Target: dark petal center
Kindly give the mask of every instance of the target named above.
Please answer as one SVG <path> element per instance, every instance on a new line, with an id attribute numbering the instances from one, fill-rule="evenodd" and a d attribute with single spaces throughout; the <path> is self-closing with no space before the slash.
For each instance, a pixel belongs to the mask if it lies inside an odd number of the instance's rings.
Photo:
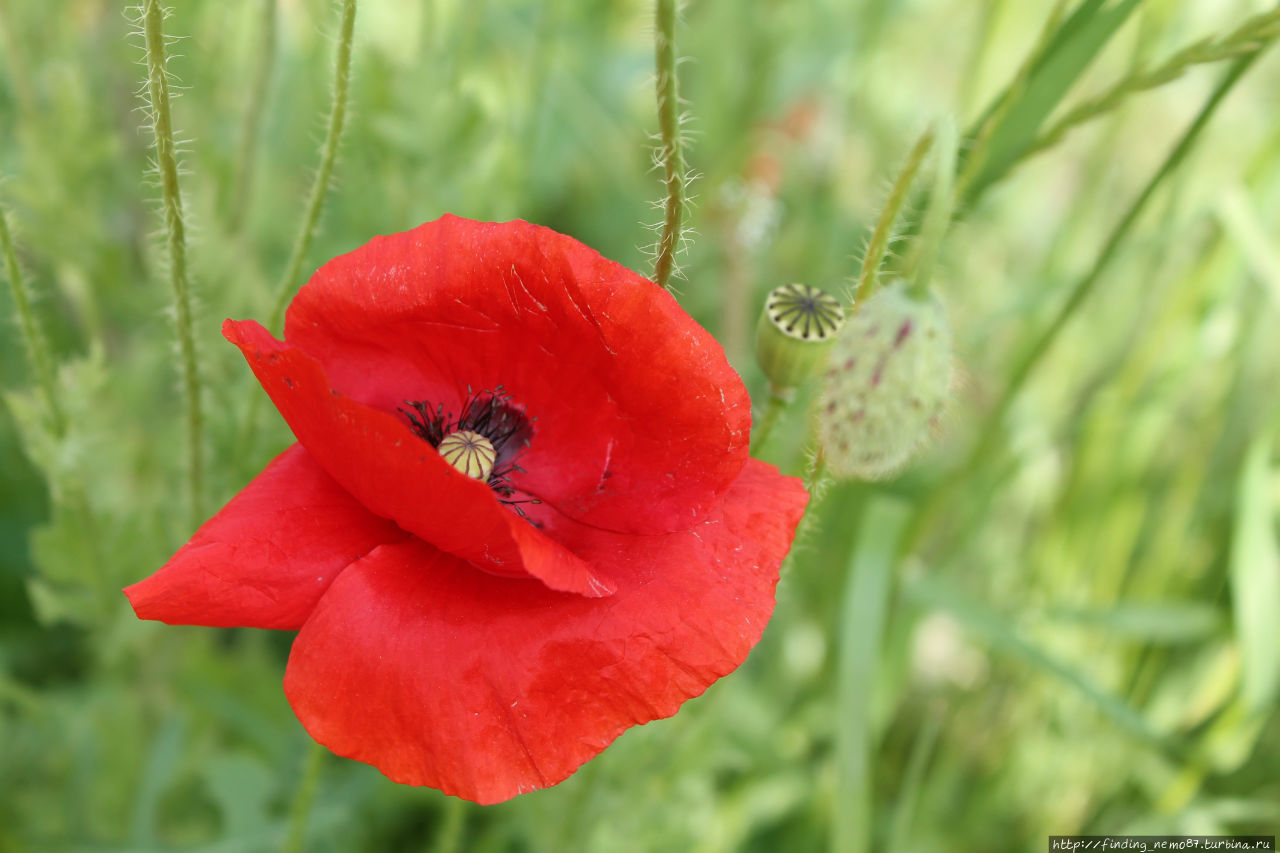
<path id="1" fill-rule="evenodd" d="M 487 440 L 496 455 L 486 481 L 504 503 L 510 505 L 523 516 L 523 512 L 517 504 L 539 502 L 535 499 L 515 499 L 517 489 L 511 481 L 513 474 L 525 472 L 516 462 L 530 444 L 534 434 L 533 419 L 526 415 L 522 408 L 511 402 L 511 396 L 499 385 L 496 389 L 474 392 L 469 389 L 458 416 L 446 411 L 443 404 L 433 404 L 429 401 L 406 401 L 407 408 L 400 408 L 414 432 L 438 450 L 446 438 L 461 432 L 474 433 Z"/>

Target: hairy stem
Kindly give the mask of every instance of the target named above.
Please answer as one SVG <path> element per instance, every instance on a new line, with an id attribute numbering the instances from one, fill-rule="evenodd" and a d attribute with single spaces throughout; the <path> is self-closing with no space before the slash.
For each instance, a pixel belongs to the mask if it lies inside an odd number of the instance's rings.
<path id="1" fill-rule="evenodd" d="M 654 281 L 663 288 L 667 287 L 675 266 L 674 257 L 679 246 L 684 212 L 685 170 L 680 133 L 679 103 L 675 52 L 676 0 L 656 0 L 655 46 L 656 88 L 660 130 L 660 147 L 658 155 L 664 169 L 666 196 L 664 203 L 664 217 L 654 265 Z"/>
<path id="2" fill-rule="evenodd" d="M 268 321 L 268 328 L 273 331 L 281 329 L 284 313 L 316 229 L 332 177 L 345 118 L 349 89 L 352 46 L 356 8 L 356 0 L 344 0 L 332 92 L 331 107 L 326 136 L 321 153 L 321 160 L 310 192 L 301 227 L 297 235 L 285 270 L 276 288 L 275 300 Z M 248 404 L 239 443 L 242 455 L 249 453 L 257 430 L 265 394 L 255 392 Z"/>
<path id="3" fill-rule="evenodd" d="M 904 205 L 915 177 L 934 142 L 934 131 L 930 127 L 919 137 L 894 183 L 886 200 L 864 255 L 853 301 L 855 308 L 865 300 L 877 286 L 879 269 L 893 235 L 895 224 Z"/>
<path id="4" fill-rule="evenodd" d="M 331 109 L 319 166 L 312 186 L 301 227 L 297 235 L 285 271 L 276 288 L 275 301 L 270 316 L 268 329 L 279 330 L 285 308 L 292 294 L 298 276 L 314 235 L 333 174 L 346 114 L 349 88 L 352 46 L 357 0 L 344 0 L 333 83 Z"/>
<path id="5" fill-rule="evenodd" d="M 17 259 L 16 252 L 8 226 L 5 211 L 0 207 L 0 249 L 3 253 L 6 274 L 9 280 L 12 297 L 17 311 L 25 347 L 45 403 L 50 424 L 55 435 L 62 437 L 65 433 L 67 425 L 65 411 L 58 396 L 51 355 L 31 305 L 31 299 Z"/>
<path id="6" fill-rule="evenodd" d="M 262 17 L 259 35 L 260 39 L 256 58 L 257 62 L 242 125 L 233 190 L 228 209 L 228 228 L 234 235 L 242 228 L 251 192 L 257 159 L 258 141 L 276 54 L 278 7 L 278 0 L 261 0 Z"/>
<path id="7" fill-rule="evenodd" d="M 828 471 L 824 453 L 819 445 L 809 461 L 803 480 L 805 488 L 810 494 L 814 503 L 823 497 L 833 480 Z"/>
<path id="8" fill-rule="evenodd" d="M 155 165 L 159 175 L 170 279 L 173 291 L 183 393 L 186 413 L 188 464 L 188 510 L 194 524 L 202 518 L 203 472 L 202 422 L 198 363 L 193 331 L 186 257 L 185 230 L 170 106 L 165 38 L 163 27 L 165 12 L 156 0 L 145 0 L 143 10 L 147 73 L 147 89 L 155 150 Z"/>
<path id="9" fill-rule="evenodd" d="M 824 505 L 824 498 L 834 483 L 834 479 L 827 468 L 824 454 L 820 446 L 815 444 L 812 453 L 808 458 L 803 480 L 804 487 L 809 496 L 808 503 L 794 533 L 793 546 L 785 558 L 780 569 L 780 575 L 785 576 L 808 540 L 814 533 L 817 527 L 819 511 Z"/>

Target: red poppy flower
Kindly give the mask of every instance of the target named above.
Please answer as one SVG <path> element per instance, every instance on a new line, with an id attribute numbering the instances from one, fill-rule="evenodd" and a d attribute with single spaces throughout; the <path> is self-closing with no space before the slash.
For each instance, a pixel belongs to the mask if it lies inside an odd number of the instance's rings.
<path id="1" fill-rule="evenodd" d="M 630 726 L 668 716 L 742 662 L 771 615 L 778 571 L 808 497 L 799 482 L 747 457 L 750 400 L 719 346 L 664 290 L 569 238 L 523 222 L 492 224 L 447 217 L 405 233 L 380 238 L 321 267 L 289 307 L 283 343 L 254 321 L 226 321 L 222 331 L 242 352 L 298 439 L 214 517 L 155 575 L 125 590 L 138 616 L 172 623 L 298 630 L 285 675 L 286 696 L 309 734 L 336 753 L 375 765 L 389 778 L 489 804 L 562 781 Z"/>

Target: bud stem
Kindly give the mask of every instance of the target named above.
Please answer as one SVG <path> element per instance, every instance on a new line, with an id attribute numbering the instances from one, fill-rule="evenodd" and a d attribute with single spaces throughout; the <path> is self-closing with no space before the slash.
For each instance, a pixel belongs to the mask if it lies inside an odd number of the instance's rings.
<path id="1" fill-rule="evenodd" d="M 272 332 L 281 328 L 285 311 L 311 241 L 314 235 L 332 177 L 345 118 L 349 86 L 352 47 L 357 0 L 344 0 L 337 53 L 327 134 L 322 151 L 320 164 L 314 180 L 301 227 L 296 237 L 286 269 L 276 288 L 274 303 L 267 326 Z M 249 402 L 240 441 L 241 454 L 248 454 L 257 431 L 265 394 L 254 393 Z"/>
<path id="2" fill-rule="evenodd" d="M 766 443 L 782 412 L 790 403 L 789 399 L 776 391 L 770 386 L 769 393 L 762 416 L 752 431 L 750 450 L 751 455 L 758 454 Z"/>
<path id="3" fill-rule="evenodd" d="M 799 550 L 794 544 L 804 543 L 812 533 L 818 520 L 819 509 L 823 507 L 823 501 L 834 480 L 827 468 L 825 455 L 820 444 L 814 444 L 812 454 L 808 458 L 803 481 L 804 488 L 809 495 L 809 502 L 795 532 L 792 549 L 785 559 L 780 572 L 784 577 L 796 559 Z"/>
<path id="4" fill-rule="evenodd" d="M 868 298 L 877 286 L 879 269 L 893 235 L 893 229 L 899 213 L 904 205 L 915 176 L 934 142 L 934 131 L 929 127 L 918 139 L 891 189 L 866 250 L 853 300 L 855 308 Z"/>
<path id="5" fill-rule="evenodd" d="M 331 181 L 345 119 L 348 97 L 354 24 L 356 12 L 356 0 L 344 0 L 337 54 L 328 127 L 319 167 L 312 186 L 302 226 L 298 233 L 285 271 L 276 288 L 275 301 L 267 328 L 274 331 L 280 328 L 284 313 L 315 231 Z"/>
<path id="6" fill-rule="evenodd" d="M 805 489 L 813 495 L 815 502 L 825 491 L 829 478 L 826 457 L 820 445 L 816 449 L 810 464 L 807 468 L 804 479 Z"/>

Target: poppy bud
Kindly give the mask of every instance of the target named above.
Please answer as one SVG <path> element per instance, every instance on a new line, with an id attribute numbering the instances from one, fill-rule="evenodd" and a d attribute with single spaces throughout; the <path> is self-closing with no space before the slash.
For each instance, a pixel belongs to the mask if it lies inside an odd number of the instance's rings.
<path id="1" fill-rule="evenodd" d="M 831 350 L 831 367 L 826 376 L 819 405 L 818 434 L 830 469 L 835 475 L 871 479 L 887 476 L 906 463 L 928 436 L 948 397 L 952 373 L 951 333 L 942 306 L 936 298 L 915 299 L 901 281 L 881 288 L 858 309 Z"/>
<path id="2" fill-rule="evenodd" d="M 838 300 L 827 292 L 802 284 L 790 284 L 774 289 L 767 297 L 757 326 L 756 339 L 756 354 L 758 363 L 770 381 L 774 393 L 784 397 L 792 389 L 818 374 L 825 363 L 828 353 L 844 322 L 844 312 Z"/>

